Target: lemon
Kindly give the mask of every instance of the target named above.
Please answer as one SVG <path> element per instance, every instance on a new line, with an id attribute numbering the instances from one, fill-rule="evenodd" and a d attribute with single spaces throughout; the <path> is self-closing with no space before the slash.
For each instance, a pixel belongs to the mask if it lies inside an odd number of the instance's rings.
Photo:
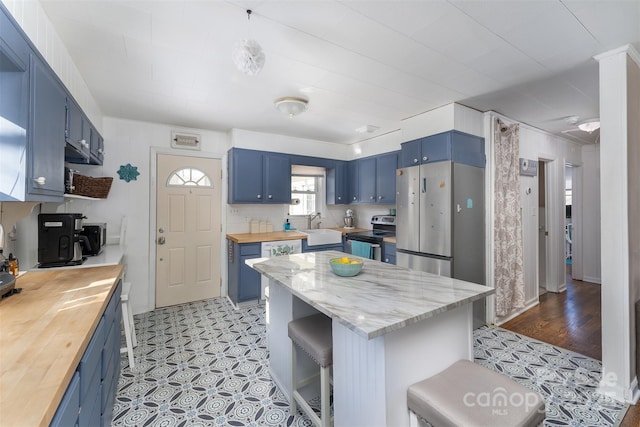
<path id="1" fill-rule="evenodd" d="M 350 263 L 350 259 L 347 257 L 342 257 L 340 261 L 341 264 L 348 264 Z"/>
<path id="2" fill-rule="evenodd" d="M 359 264 L 359 261 L 355 260 L 353 260 L 349 263 L 352 264 Z"/>

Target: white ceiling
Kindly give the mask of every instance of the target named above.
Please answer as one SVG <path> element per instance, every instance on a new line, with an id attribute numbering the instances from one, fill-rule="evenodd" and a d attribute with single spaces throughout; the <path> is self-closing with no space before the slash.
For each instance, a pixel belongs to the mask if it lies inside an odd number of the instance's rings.
<path id="1" fill-rule="evenodd" d="M 219 130 L 238 128 L 348 144 L 399 129 L 401 120 L 455 101 L 482 111 L 493 110 L 555 134 L 575 127 L 561 118 L 577 115 L 580 120 L 598 116 L 598 66 L 592 56 L 630 43 L 640 51 L 640 0 L 611 1 L 563 0 L 450 1 L 430 0 L 362 1 L 350 0 L 176 1 L 40 0 L 105 115 L 186 127 Z M 235 42 L 248 37 L 260 42 L 266 54 L 266 65 L 258 76 L 248 77 L 235 70 L 230 57 Z M 292 119 L 274 109 L 273 100 L 287 95 L 309 98 L 309 111 Z M 588 144 L 596 136 L 579 131 L 565 135 Z M 381 129 L 371 134 L 358 134 L 354 129 L 371 124 Z M 253 9 L 250 21 L 244 10 Z"/>

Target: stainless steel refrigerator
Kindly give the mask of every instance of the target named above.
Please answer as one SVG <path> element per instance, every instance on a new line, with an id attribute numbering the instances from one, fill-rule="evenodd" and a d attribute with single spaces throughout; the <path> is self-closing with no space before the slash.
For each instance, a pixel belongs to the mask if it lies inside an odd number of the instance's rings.
<path id="1" fill-rule="evenodd" d="M 397 264 L 408 268 L 459 279 L 485 285 L 484 180 L 484 168 L 450 161 L 442 161 L 398 169 L 397 178 L 397 217 L 396 222 Z M 485 299 L 474 302 L 474 329 L 485 324 Z"/>

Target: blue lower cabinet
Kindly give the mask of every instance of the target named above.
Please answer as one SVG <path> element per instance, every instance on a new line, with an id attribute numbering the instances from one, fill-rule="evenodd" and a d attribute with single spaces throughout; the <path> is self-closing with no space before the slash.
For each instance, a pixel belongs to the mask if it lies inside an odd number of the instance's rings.
<path id="1" fill-rule="evenodd" d="M 383 244 L 383 248 L 382 261 L 386 263 L 394 264 L 395 266 L 396 262 L 396 244 L 392 243 L 384 242 Z"/>
<path id="2" fill-rule="evenodd" d="M 98 426 L 105 427 L 110 426 L 113 418 L 113 408 L 120 370 L 120 322 L 122 310 L 120 297 L 121 287 L 121 281 L 117 287 L 103 314 L 61 402 L 50 426 L 61 427 L 94 427 Z"/>
<path id="3" fill-rule="evenodd" d="M 98 369 L 93 378 L 88 382 L 89 386 L 85 393 L 81 393 L 81 406 L 80 415 L 78 421 L 78 427 L 94 427 L 99 425 L 100 419 L 100 393 L 101 381 L 99 369 Z M 82 382 L 82 374 L 81 376 L 81 384 Z"/>
<path id="4" fill-rule="evenodd" d="M 306 239 L 302 239 L 302 253 L 308 252 L 329 251 L 329 250 L 344 251 L 343 243 L 334 244 L 320 245 L 309 246 Z"/>
<path id="5" fill-rule="evenodd" d="M 62 427 L 75 426 L 77 423 L 80 410 L 80 374 L 75 372 L 50 425 L 52 427 Z"/>

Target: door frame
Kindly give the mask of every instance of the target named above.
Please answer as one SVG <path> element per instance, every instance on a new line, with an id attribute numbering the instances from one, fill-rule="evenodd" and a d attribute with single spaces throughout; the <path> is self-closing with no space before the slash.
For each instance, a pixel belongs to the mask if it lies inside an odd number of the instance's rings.
<path id="1" fill-rule="evenodd" d="M 226 209 L 224 209 L 227 192 L 226 186 L 223 185 L 225 174 L 225 157 L 215 153 L 205 152 L 186 152 L 160 147 L 150 147 L 150 173 L 149 191 L 150 195 L 149 218 L 148 240 L 149 250 L 149 261 L 148 271 L 150 283 L 148 297 L 149 303 L 153 305 L 152 310 L 156 308 L 156 241 L 155 237 L 157 224 L 156 222 L 157 206 L 157 161 L 158 155 L 166 155 L 182 157 L 195 157 L 202 158 L 219 159 L 221 163 L 222 176 L 218 182 L 221 187 L 220 213 L 221 223 L 221 231 L 220 248 L 221 252 L 220 267 L 220 276 L 222 283 L 225 283 L 226 277 L 226 271 L 224 261 L 226 258 L 226 248 L 224 236 L 222 234 L 226 228 L 224 225 L 226 222 Z M 227 290 L 225 286 L 221 286 L 221 296 L 227 296 Z"/>

